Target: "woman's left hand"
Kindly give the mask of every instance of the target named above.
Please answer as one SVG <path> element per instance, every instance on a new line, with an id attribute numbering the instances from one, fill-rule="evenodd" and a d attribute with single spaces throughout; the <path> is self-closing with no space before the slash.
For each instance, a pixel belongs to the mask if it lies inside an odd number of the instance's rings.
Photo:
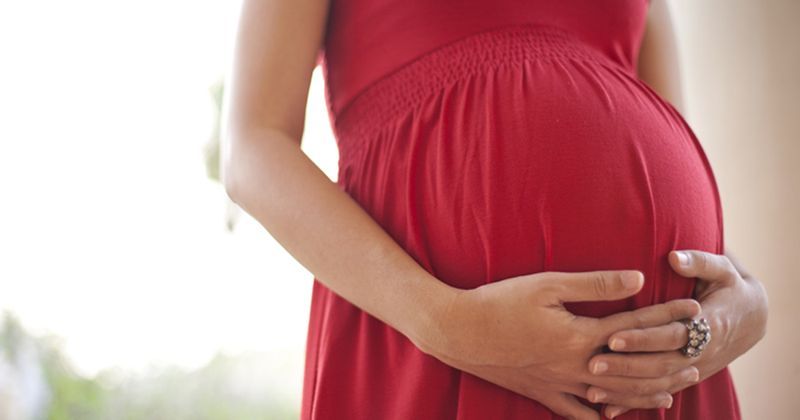
<path id="1" fill-rule="evenodd" d="M 620 331 L 610 336 L 608 344 L 614 353 L 597 354 L 589 362 L 589 368 L 594 374 L 624 377 L 658 377 L 679 371 L 693 364 L 699 371 L 699 382 L 717 373 L 756 344 L 765 335 L 768 307 L 766 291 L 760 282 L 747 273 L 730 254 L 721 255 L 695 250 L 671 251 L 669 258 L 670 264 L 677 273 L 688 278 L 697 277 L 696 298 L 703 308 L 700 317 L 706 318 L 711 326 L 712 339 L 699 357 L 692 358 L 684 355 L 678 350 L 688 343 L 687 328 L 679 322 L 651 328 Z M 611 419 L 636 407 L 624 405 L 625 396 L 616 396 L 605 390 L 592 386 L 587 390 L 587 400 L 608 403 L 604 414 Z M 688 386 L 682 384 L 680 388 L 668 390 L 671 395 Z M 600 400 L 596 399 L 599 394 L 605 396 Z"/>

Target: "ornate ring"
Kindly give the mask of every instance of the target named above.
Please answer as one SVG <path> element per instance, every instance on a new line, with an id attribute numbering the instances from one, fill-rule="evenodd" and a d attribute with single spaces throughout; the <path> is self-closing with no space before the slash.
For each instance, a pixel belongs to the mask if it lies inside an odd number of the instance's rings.
<path id="1" fill-rule="evenodd" d="M 708 321 L 704 318 L 700 318 L 699 320 L 689 319 L 691 320 L 684 320 L 683 323 L 688 330 L 688 343 L 680 350 L 683 354 L 689 357 L 698 357 L 709 342 L 711 338 L 711 333 Z"/>

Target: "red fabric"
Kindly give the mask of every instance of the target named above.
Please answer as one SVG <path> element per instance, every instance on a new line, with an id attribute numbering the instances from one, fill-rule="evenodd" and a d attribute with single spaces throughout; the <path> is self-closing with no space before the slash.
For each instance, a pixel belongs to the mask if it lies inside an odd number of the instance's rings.
<path id="1" fill-rule="evenodd" d="M 694 280 L 680 277 L 667 264 L 669 250 L 687 248 L 723 253 L 722 210 L 714 175 L 697 138 L 678 112 L 636 76 L 636 63 L 648 5 L 646 0 L 527 0 L 523 1 L 333 0 L 321 60 L 326 80 L 329 111 L 340 153 L 338 185 L 355 199 L 412 257 L 437 278 L 459 288 L 471 288 L 510 277 L 544 271 L 584 271 L 606 269 L 639 269 L 645 274 L 645 288 L 635 297 L 615 302 L 593 302 L 568 305 L 574 313 L 601 316 L 693 295 Z M 301 413 L 302 419 L 541 419 L 560 418 L 537 402 L 453 368 L 421 352 L 400 333 L 336 295 L 315 279 L 313 287 Z M 728 369 L 676 395 L 672 409 L 630 411 L 622 419 L 735 419 L 741 416 Z"/>

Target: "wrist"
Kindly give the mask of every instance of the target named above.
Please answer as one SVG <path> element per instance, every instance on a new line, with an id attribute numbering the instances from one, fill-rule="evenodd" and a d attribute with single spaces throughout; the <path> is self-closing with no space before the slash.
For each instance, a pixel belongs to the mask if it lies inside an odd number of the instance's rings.
<path id="1" fill-rule="evenodd" d="M 759 341 L 765 336 L 766 332 L 768 317 L 768 296 L 765 288 L 761 282 L 754 278 L 747 278 L 746 281 L 751 287 L 755 302 L 752 316 L 754 327 L 759 334 L 754 344 Z"/>
<path id="2" fill-rule="evenodd" d="M 704 308 L 702 316 L 706 318 L 711 325 L 712 341 L 704 356 L 705 361 L 704 365 L 714 365 L 709 373 L 713 373 L 732 362 L 751 348 L 762 339 L 766 331 L 767 309 L 766 293 L 760 283 L 749 280 L 744 280 L 737 287 L 737 297 L 723 300 L 713 299 L 706 303 L 701 302 Z"/>
<path id="3" fill-rule="evenodd" d="M 428 285 L 422 291 L 419 305 L 408 317 L 409 322 L 406 335 L 422 352 L 437 357 L 446 345 L 446 321 L 457 297 L 463 290 L 453 287 L 434 277 L 427 275 L 431 278 L 422 283 Z"/>
<path id="4" fill-rule="evenodd" d="M 768 300 L 765 288 L 759 281 L 753 278 L 747 278 L 745 281 L 745 287 L 747 287 L 749 299 L 747 305 L 742 312 L 742 317 L 740 325 L 738 327 L 749 332 L 745 339 L 739 340 L 745 351 L 749 350 L 765 336 L 768 316 Z"/>

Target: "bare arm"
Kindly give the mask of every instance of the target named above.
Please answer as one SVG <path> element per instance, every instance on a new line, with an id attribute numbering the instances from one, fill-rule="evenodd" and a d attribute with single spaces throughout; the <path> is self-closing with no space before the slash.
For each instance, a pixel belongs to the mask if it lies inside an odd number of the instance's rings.
<path id="1" fill-rule="evenodd" d="M 640 50 L 638 64 L 638 76 L 675 107 L 681 113 L 685 112 L 683 100 L 678 51 L 669 7 L 666 0 L 652 0 L 647 18 L 645 33 Z"/>
<path id="2" fill-rule="evenodd" d="M 617 332 L 609 341 L 610 348 L 618 352 L 594 356 L 590 363 L 594 366 L 601 364 L 606 366 L 602 374 L 641 377 L 660 375 L 691 364 L 698 368 L 698 380 L 703 380 L 718 372 L 758 343 L 765 336 L 768 313 L 768 298 L 764 286 L 745 269 L 728 249 L 724 255 L 688 250 L 690 257 L 687 265 L 681 265 L 675 250 L 669 255 L 670 264 L 677 273 L 688 278 L 698 277 L 697 295 L 705 315 L 712 324 L 714 339 L 698 359 L 687 358 L 675 350 L 685 345 L 688 339 L 685 327 L 679 323 L 659 327 Z M 647 22 L 646 32 L 639 58 L 639 76 L 663 97 L 672 103 L 679 112 L 684 112 L 676 44 L 668 7 L 665 0 L 653 0 Z M 613 418 L 630 410 L 626 404 L 608 404 L 605 410 L 606 416 Z M 615 339 L 625 343 L 624 349 L 615 348 L 611 344 Z M 670 389 L 670 394 L 682 390 L 686 386 L 677 386 Z M 590 396 L 599 388 L 594 388 L 587 391 Z"/>
<path id="3" fill-rule="evenodd" d="M 262 224 L 283 247 L 331 290 L 416 341 L 416 331 L 428 330 L 435 313 L 447 300 L 450 287 L 432 276 L 412 259 L 357 203 L 326 176 L 300 149 L 309 83 L 324 32 L 328 4 L 326 0 L 261 1 L 245 0 L 243 4 L 233 63 L 228 83 L 223 133 L 223 179 L 230 198 Z"/>
<path id="4" fill-rule="evenodd" d="M 558 413 L 580 419 L 599 420 L 598 413 L 580 403 L 574 396 L 584 397 L 588 382 L 624 393 L 635 406 L 656 407 L 664 398 L 655 392 L 686 381 L 679 374 L 652 379 L 609 380 L 592 376 L 587 367 L 589 357 L 603 347 L 611 333 L 629 328 L 661 325 L 696 313 L 700 306 L 693 300 L 676 301 L 597 319 L 576 316 L 567 312 L 562 303 L 570 301 L 617 300 L 638 293 L 644 282 L 640 272 L 604 271 L 581 273 L 536 273 L 495 282 L 470 290 L 455 289 L 431 275 L 407 254 L 354 200 L 329 179 L 300 149 L 309 83 L 323 37 L 328 5 L 325 0 L 244 0 L 226 96 L 223 121 L 223 178 L 228 196 L 266 228 L 279 243 L 326 286 L 351 303 L 401 332 L 423 351 L 456 368 L 539 401 Z"/>

